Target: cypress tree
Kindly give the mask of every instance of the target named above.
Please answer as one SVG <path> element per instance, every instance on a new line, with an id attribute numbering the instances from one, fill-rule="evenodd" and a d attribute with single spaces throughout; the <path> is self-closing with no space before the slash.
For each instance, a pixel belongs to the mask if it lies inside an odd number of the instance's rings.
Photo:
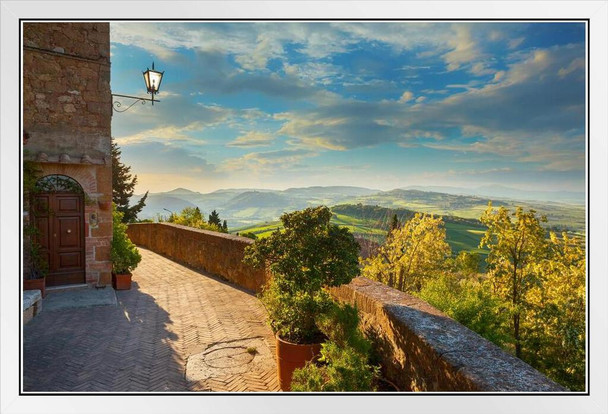
<path id="1" fill-rule="evenodd" d="M 122 221 L 125 223 L 137 221 L 137 214 L 142 210 L 145 205 L 145 201 L 148 195 L 148 190 L 145 194 L 135 205 L 130 206 L 129 201 L 134 192 L 134 188 L 137 183 L 137 176 L 130 173 L 131 167 L 124 164 L 120 161 L 121 151 L 118 145 L 113 140 L 111 149 L 112 159 L 112 200 L 116 205 L 119 212 L 123 213 Z"/>
<path id="2" fill-rule="evenodd" d="M 213 224 L 219 227 L 220 228 L 222 228 L 222 223 L 220 218 L 219 215 L 216 210 L 213 210 L 211 214 L 209 216 L 208 222 L 209 224 Z"/>

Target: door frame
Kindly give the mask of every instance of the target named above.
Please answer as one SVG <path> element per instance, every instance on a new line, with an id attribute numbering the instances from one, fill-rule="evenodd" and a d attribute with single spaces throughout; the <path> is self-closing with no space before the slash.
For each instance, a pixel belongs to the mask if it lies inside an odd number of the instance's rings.
<path id="1" fill-rule="evenodd" d="M 56 174 L 49 174 L 39 179 L 36 185 L 38 190 L 32 195 L 30 202 L 31 219 L 33 226 L 38 229 L 38 223 L 36 218 L 38 210 L 35 201 L 37 197 L 48 197 L 47 212 L 42 217 L 47 217 L 48 248 L 43 248 L 48 258 L 48 271 L 46 281 L 46 286 L 57 286 L 86 283 L 86 234 L 85 211 L 85 195 L 79 183 L 74 179 L 68 176 Z M 52 273 L 52 269 L 58 267 L 60 238 L 53 237 L 53 233 L 57 234 L 56 224 L 58 220 L 54 212 L 58 205 L 58 201 L 62 194 L 78 198 L 79 210 L 77 214 L 69 215 L 65 217 L 78 217 L 80 261 L 80 267 L 72 272 L 64 271 Z M 71 274 L 79 274 L 75 279 L 72 275 L 73 280 L 69 280 Z M 56 275 L 58 280 L 53 280 Z"/>

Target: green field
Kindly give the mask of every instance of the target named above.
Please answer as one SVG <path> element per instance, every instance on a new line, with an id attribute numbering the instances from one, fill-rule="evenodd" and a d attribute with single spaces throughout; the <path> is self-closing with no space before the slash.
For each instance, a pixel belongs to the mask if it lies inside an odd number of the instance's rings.
<path id="1" fill-rule="evenodd" d="M 387 235 L 389 219 L 395 214 L 403 221 L 414 212 L 402 209 L 389 209 L 378 207 L 343 205 L 333 207 L 332 223 L 347 228 L 354 234 L 379 243 L 383 243 Z M 468 220 L 457 217 L 448 216 L 444 218 L 446 233 L 446 240 L 455 254 L 464 250 L 479 253 L 484 260 L 487 255 L 487 250 L 477 248 L 486 228 L 474 220 Z M 232 234 L 248 232 L 255 234 L 258 238 L 265 238 L 278 229 L 282 229 L 281 221 L 273 221 L 256 225 L 243 227 L 233 230 Z"/>

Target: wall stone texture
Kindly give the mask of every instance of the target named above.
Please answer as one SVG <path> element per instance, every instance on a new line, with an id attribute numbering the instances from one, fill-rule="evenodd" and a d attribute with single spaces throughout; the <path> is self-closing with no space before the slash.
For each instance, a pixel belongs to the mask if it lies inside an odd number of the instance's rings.
<path id="1" fill-rule="evenodd" d="M 259 292 L 269 276 L 264 269 L 256 269 L 243 263 L 244 249 L 254 241 L 243 237 L 217 232 L 195 229 L 179 225 L 167 223 L 135 223 L 128 226 L 128 235 L 135 244 L 140 245 L 182 264 L 211 273 L 250 291 Z"/>
<path id="2" fill-rule="evenodd" d="M 28 151 L 34 156 L 41 152 L 51 155 L 66 154 L 73 160 L 80 160 L 85 154 L 94 159 L 102 159 L 110 154 L 111 118 L 112 114 L 110 82 L 109 23 L 24 23 L 23 32 L 24 58 L 23 83 L 24 115 L 24 130 L 29 133 Z"/>
<path id="3" fill-rule="evenodd" d="M 49 23 L 23 23 L 23 130 L 29 137 L 24 144 L 24 158 L 35 161 L 41 170 L 41 176 L 59 174 L 73 178 L 81 185 L 86 195 L 84 216 L 85 230 L 86 283 L 107 285 L 111 284 L 111 266 L 109 248 L 112 236 L 111 200 L 112 196 L 111 145 L 111 124 L 112 114 L 110 80 L 110 23 Z M 24 210 L 28 210 L 28 200 L 24 200 Z"/>
<path id="4" fill-rule="evenodd" d="M 374 348 L 381 358 L 384 374 L 403 391 L 457 391 L 516 392 L 561 392 L 568 391 L 521 360 L 511 355 L 418 298 L 363 277 L 357 277 L 350 284 L 332 288 L 331 294 L 338 300 L 357 306 L 361 319 L 361 327 L 374 344 Z"/>
<path id="5" fill-rule="evenodd" d="M 537 392 L 561 392 L 568 391 L 519 359 L 511 355 L 418 298 L 363 277 L 357 277 L 349 284 L 330 289 L 332 296 L 337 300 L 355 305 L 361 318 L 361 327 L 374 344 L 374 350 L 382 363 L 383 375 L 402 391 Z M 265 271 L 251 268 L 242 263 L 244 248 L 254 242 L 250 239 L 220 233 L 194 229 L 183 226 L 165 223 L 138 223 L 129 225 L 128 234 L 132 241 L 183 264 L 213 273 L 249 290 L 258 292 L 270 276 Z"/>

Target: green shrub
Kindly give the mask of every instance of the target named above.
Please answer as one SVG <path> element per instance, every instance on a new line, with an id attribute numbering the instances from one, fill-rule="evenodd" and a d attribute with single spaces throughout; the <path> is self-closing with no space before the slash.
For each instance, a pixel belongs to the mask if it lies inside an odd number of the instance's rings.
<path id="1" fill-rule="evenodd" d="M 127 225 L 122 222 L 123 213 L 117 211 L 115 204 L 113 202 L 113 238 L 111 244 L 111 251 L 112 269 L 115 274 L 120 274 L 129 273 L 136 268 L 141 260 L 141 256 L 136 246 L 131 241 L 127 235 Z"/>
<path id="2" fill-rule="evenodd" d="M 321 341 L 323 335 L 316 322 L 317 316 L 330 308 L 332 301 L 325 288 L 348 283 L 359 274 L 358 259 L 359 247 L 351 233 L 346 229 L 330 224 L 331 212 L 327 207 L 323 206 L 284 214 L 281 218 L 285 230 L 273 232 L 268 238 L 256 240 L 254 244 L 246 248 L 244 262 L 257 267 L 268 265 L 273 277 L 271 282 L 267 284 L 260 297 L 268 312 L 270 324 L 274 332 L 287 341 L 298 343 L 312 343 Z"/>
<path id="3" fill-rule="evenodd" d="M 369 364 L 369 355 L 371 348 L 371 342 L 364 337 L 358 327 L 359 321 L 357 309 L 347 304 L 341 305 L 333 303 L 325 314 L 319 316 L 318 325 L 328 339 L 321 347 L 321 356 L 318 364 L 314 362 L 308 362 L 304 368 L 298 369 L 294 372 L 291 387 L 292 391 L 375 391 L 374 381 L 379 377 L 379 368 Z"/>
<path id="4" fill-rule="evenodd" d="M 447 273 L 429 281 L 418 295 L 419 297 L 457 321 L 499 346 L 504 346 L 510 338 L 505 328 L 508 324 L 508 315 L 502 308 L 502 302 L 492 294 L 491 289 L 488 283 L 467 277 L 460 277 L 456 274 Z"/>
<path id="5" fill-rule="evenodd" d="M 244 233 L 240 233 L 237 235 L 248 238 L 255 240 L 259 239 L 258 238 L 256 234 L 252 232 L 242 232 Z"/>

